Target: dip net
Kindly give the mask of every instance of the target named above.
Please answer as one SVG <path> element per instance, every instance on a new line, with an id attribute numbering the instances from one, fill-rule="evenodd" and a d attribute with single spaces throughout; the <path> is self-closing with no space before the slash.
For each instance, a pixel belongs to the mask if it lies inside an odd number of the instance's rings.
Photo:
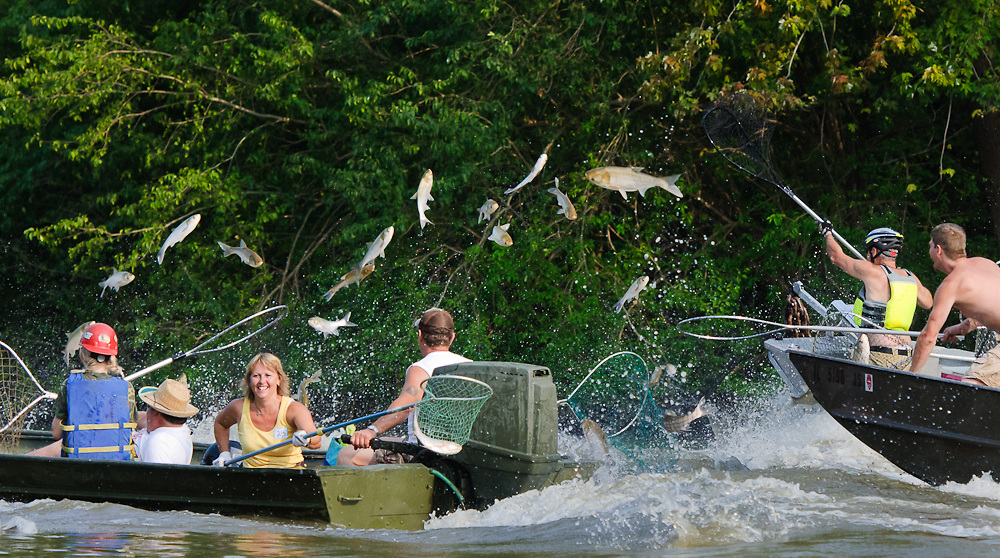
<path id="1" fill-rule="evenodd" d="M 26 368 L 16 353 L 6 343 L 0 342 L 0 430 L 0 453 L 12 453 L 18 448 L 20 435 L 27 415 L 26 409 L 35 393 L 25 372 Z"/>
<path id="2" fill-rule="evenodd" d="M 493 390 L 484 382 L 463 376 L 445 375 L 436 375 L 425 380 L 423 386 L 424 398 L 416 409 L 415 424 L 424 437 L 451 442 L 460 446 L 468 441 L 473 424 L 486 401 L 492 396 Z"/>

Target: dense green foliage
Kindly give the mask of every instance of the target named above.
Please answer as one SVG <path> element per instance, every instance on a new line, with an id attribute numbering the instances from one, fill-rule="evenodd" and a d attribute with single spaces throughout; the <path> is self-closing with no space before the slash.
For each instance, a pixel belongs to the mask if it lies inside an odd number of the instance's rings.
<path id="1" fill-rule="evenodd" d="M 747 87 L 768 100 L 780 123 L 773 145 L 776 169 L 799 196 L 855 243 L 870 228 L 888 225 L 902 230 L 910 241 L 901 261 L 933 288 L 938 282 L 923 251 L 929 228 L 946 219 L 967 227 L 973 254 L 996 258 L 1000 204 L 1000 144 L 996 143 L 1000 89 L 996 66 L 1000 23 L 995 2 L 949 0 L 928 5 L 902 0 L 850 4 L 823 0 L 651 2 L 534 2 L 366 0 L 328 4 L 312 1 L 11 0 L 0 7 L 0 48 L 7 56 L 0 73 L 0 250 L 3 254 L 3 336 L 30 355 L 33 365 L 55 368 L 64 332 L 87 319 L 107 320 L 122 332 L 127 367 L 160 359 L 258 308 L 286 302 L 293 312 L 274 336 L 239 351 L 237 362 L 266 346 L 286 358 L 296 379 L 317 368 L 333 371 L 332 389 L 351 399 L 363 395 L 384 403 L 415 352 L 411 323 L 419 310 L 436 304 L 454 310 L 461 333 L 456 348 L 472 358 L 537 362 L 559 372 L 562 386 L 614 349 L 634 349 L 654 363 L 682 362 L 692 386 L 761 386 L 763 379 L 731 370 L 763 369 L 678 337 L 673 325 L 685 316 L 722 312 L 778 318 L 790 280 L 803 279 L 820 298 L 847 297 L 856 285 L 824 263 L 814 224 L 784 194 L 733 169 L 711 150 L 700 128 L 700 113 L 724 93 Z M 602 165 L 641 166 L 654 175 L 681 174 L 682 200 L 658 190 L 627 198 L 588 183 L 583 172 Z M 321 295 L 360 260 L 369 241 L 391 224 L 396 235 L 371 277 L 325 301 Z M 157 266 L 154 255 L 173 227 L 196 212 L 202 224 Z M 348 311 L 359 326 L 325 340 L 305 324 L 312 314 L 334 319 Z M 435 176 L 428 228 L 420 229 L 412 193 L 428 167 Z M 237 243 L 241 238 L 267 262 L 255 270 L 222 255 L 215 242 Z M 644 273 L 652 284 L 627 314 L 611 313 L 613 303 Z M 555 198 L 546 192 L 557 176 L 581 215 L 575 222 L 556 214 Z M 118 292 L 96 296 L 112 268 L 131 270 L 138 278 Z M 543 151 L 550 157 L 539 178 L 510 197 L 501 193 L 523 178 Z M 515 245 L 504 249 L 485 239 L 494 224 L 509 223 Z M 502 205 L 489 224 L 477 222 L 478 209 L 490 197 Z M 224 376 L 238 375 L 238 362 Z"/>

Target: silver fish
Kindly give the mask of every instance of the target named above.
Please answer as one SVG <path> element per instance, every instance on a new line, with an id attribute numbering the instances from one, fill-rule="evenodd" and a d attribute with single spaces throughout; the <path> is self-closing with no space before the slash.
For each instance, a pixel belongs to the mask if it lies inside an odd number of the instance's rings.
<path id="1" fill-rule="evenodd" d="M 658 187 L 666 190 L 679 198 L 683 196 L 682 192 L 675 185 L 680 176 L 679 174 L 663 178 L 641 173 L 644 167 L 619 167 L 607 166 L 586 171 L 586 178 L 598 186 L 608 189 L 617 191 L 627 200 L 627 192 L 635 191 L 644 196 L 647 190 L 654 187 Z"/>
<path id="2" fill-rule="evenodd" d="M 102 298 L 107 287 L 111 287 L 116 293 L 120 287 L 126 285 L 134 280 L 136 278 L 133 274 L 126 271 L 118 271 L 113 267 L 113 273 L 104 281 L 98 283 L 102 287 L 101 296 Z"/>
<path id="3" fill-rule="evenodd" d="M 373 242 L 368 245 L 368 250 L 362 260 L 355 268 L 357 273 L 355 283 L 361 281 L 361 274 L 364 267 L 373 262 L 378 257 L 385 257 L 384 250 L 393 237 L 394 231 L 393 226 L 389 226 L 380 233 Z"/>
<path id="4" fill-rule="evenodd" d="M 179 243 L 195 229 L 200 222 L 201 214 L 194 214 L 186 219 L 170 233 L 159 250 L 157 257 L 158 264 L 162 265 L 164 257 L 165 251 L 169 248 Z"/>
<path id="5" fill-rule="evenodd" d="M 597 450 L 602 456 L 606 456 L 609 452 L 609 448 L 606 435 L 602 428 L 593 420 L 584 418 L 581 422 L 581 427 L 585 438 L 589 444 Z"/>
<path id="6" fill-rule="evenodd" d="M 702 407 L 705 402 L 705 398 L 703 396 L 693 411 L 684 415 L 677 416 L 676 411 L 671 410 L 665 411 L 663 421 L 665 429 L 670 432 L 680 432 L 685 430 L 689 427 L 690 423 L 699 418 L 710 414 Z"/>
<path id="7" fill-rule="evenodd" d="M 70 360 L 72 355 L 76 354 L 80 347 L 80 343 L 84 330 L 97 322 L 93 321 L 88 321 L 78 326 L 74 331 L 65 333 L 68 339 L 64 351 L 65 360 L 68 367 L 72 366 Z"/>
<path id="8" fill-rule="evenodd" d="M 646 287 L 649 281 L 648 276 L 642 276 L 635 280 L 621 299 L 614 305 L 614 312 L 618 313 L 623 309 L 625 304 L 629 301 L 636 298 L 641 291 Z"/>
<path id="9" fill-rule="evenodd" d="M 673 377 L 678 373 L 675 365 L 668 363 L 656 366 L 649 380 L 648 385 L 653 386 L 659 383 L 663 373 L 666 372 L 668 376 Z"/>
<path id="10" fill-rule="evenodd" d="M 518 190 L 525 185 L 533 180 L 542 170 L 546 162 L 548 157 L 546 153 L 542 153 L 536 161 L 531 171 L 526 178 L 525 178 L 515 187 L 505 190 L 503 194 L 508 195 Z"/>
<path id="11" fill-rule="evenodd" d="M 421 230 L 427 224 L 434 224 L 426 217 L 425 213 L 429 208 L 428 201 L 434 201 L 434 198 L 431 196 L 430 191 L 433 184 L 433 174 L 430 168 L 424 174 L 419 183 L 417 191 L 410 199 L 417 200 L 417 206 Z"/>
<path id="12" fill-rule="evenodd" d="M 292 395 L 291 398 L 301 403 L 308 408 L 309 405 L 308 400 L 308 385 L 319 381 L 322 370 L 318 370 L 317 372 L 301 381 L 298 388 L 298 392 Z"/>
<path id="13" fill-rule="evenodd" d="M 220 241 L 216 241 L 223 251 L 223 257 L 227 257 L 236 254 L 242 262 L 253 268 L 261 266 L 264 262 L 260 256 L 246 246 L 245 241 L 241 239 L 238 247 L 232 247 Z"/>
<path id="14" fill-rule="evenodd" d="M 346 274 L 344 274 L 338 283 L 324 294 L 325 300 L 330 301 L 332 298 L 340 289 L 353 283 L 358 283 L 372 273 L 375 267 L 374 264 L 369 264 L 360 270 L 360 277 L 357 269 L 353 269 Z"/>
<path id="15" fill-rule="evenodd" d="M 511 223 L 508 223 L 502 226 L 498 225 L 494 226 L 491 234 L 488 239 L 503 247 L 508 247 L 513 245 L 512 237 L 506 232 Z"/>
<path id="16" fill-rule="evenodd" d="M 560 209 L 556 214 L 564 214 L 568 220 L 573 220 L 577 219 L 577 212 L 569 197 L 558 189 L 558 177 L 555 180 L 555 187 L 547 190 L 550 193 L 555 194 Z"/>
<path id="17" fill-rule="evenodd" d="M 499 207 L 498 203 L 492 199 L 488 199 L 481 207 L 479 210 L 479 218 L 478 222 L 480 223 L 484 220 L 489 220 L 491 216 Z"/>
<path id="18" fill-rule="evenodd" d="M 353 327 L 358 325 L 350 322 L 350 311 L 344 317 L 334 321 L 327 320 L 317 316 L 311 317 L 307 323 L 317 331 L 323 334 L 325 339 L 331 334 L 339 337 L 339 328 L 344 327 Z"/>

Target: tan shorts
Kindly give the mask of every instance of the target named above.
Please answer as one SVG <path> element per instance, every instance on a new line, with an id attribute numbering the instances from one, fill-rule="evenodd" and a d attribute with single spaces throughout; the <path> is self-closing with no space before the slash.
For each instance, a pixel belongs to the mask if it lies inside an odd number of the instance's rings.
<path id="1" fill-rule="evenodd" d="M 976 379 L 991 387 L 1000 388 L 1000 345 L 998 345 L 976 360 L 971 366 L 966 378 Z"/>
<path id="2" fill-rule="evenodd" d="M 372 464 L 398 464 L 409 463 L 413 461 L 414 457 L 413 455 L 399 453 L 384 449 L 376 449 Z"/>
<path id="3" fill-rule="evenodd" d="M 872 350 L 869 354 L 869 361 L 872 365 L 900 370 L 908 370 L 911 359 L 911 353 L 892 354 L 879 352 Z"/>

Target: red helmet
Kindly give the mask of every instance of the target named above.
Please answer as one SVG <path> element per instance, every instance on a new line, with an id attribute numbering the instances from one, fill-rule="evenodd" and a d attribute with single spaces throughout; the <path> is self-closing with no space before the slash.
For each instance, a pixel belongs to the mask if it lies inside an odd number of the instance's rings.
<path id="1" fill-rule="evenodd" d="M 118 355 L 118 340 L 115 332 L 109 325 L 102 323 L 95 323 L 84 330 L 80 344 L 82 347 L 93 353 L 105 355 Z"/>

